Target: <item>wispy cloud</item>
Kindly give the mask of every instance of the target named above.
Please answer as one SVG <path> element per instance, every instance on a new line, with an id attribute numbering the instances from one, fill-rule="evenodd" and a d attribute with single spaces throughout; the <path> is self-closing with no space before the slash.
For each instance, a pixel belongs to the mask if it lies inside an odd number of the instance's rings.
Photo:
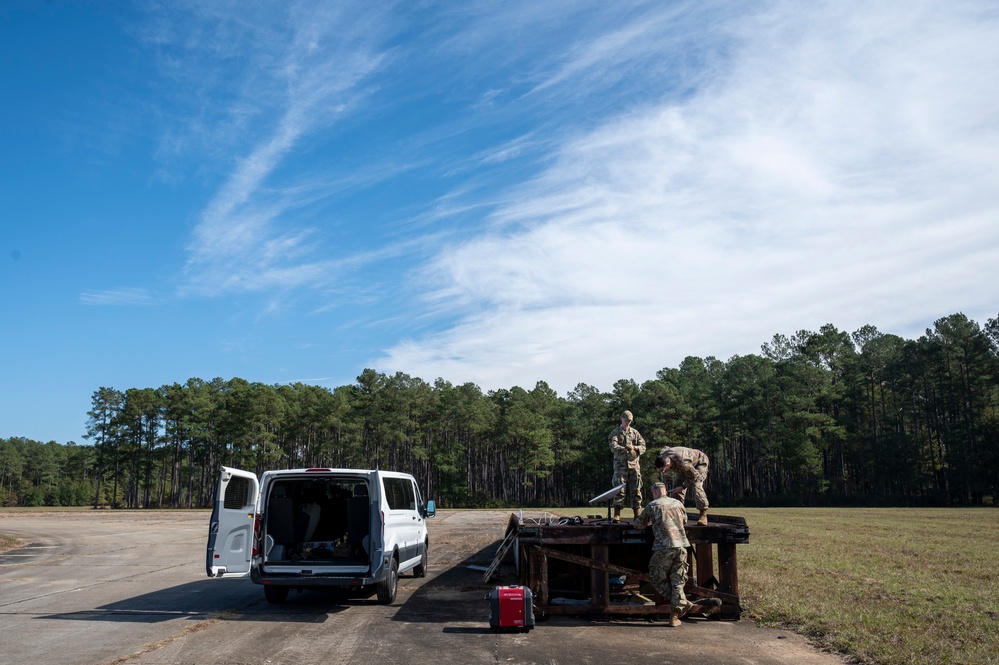
<path id="1" fill-rule="evenodd" d="M 452 306 L 461 321 L 450 329 L 394 345 L 376 366 L 493 387 L 544 379 L 565 390 L 581 380 L 607 387 L 619 377 L 643 378 L 689 354 L 726 356 L 754 352 L 774 334 L 831 322 L 850 331 L 868 322 L 894 331 L 960 310 L 979 316 L 995 309 L 994 266 L 999 264 L 999 191 L 995 187 L 999 150 L 999 118 L 992 74 L 999 66 L 999 17 L 985 5 L 896 2 L 860 6 L 852 3 L 754 4 L 752 15 L 715 18 L 710 30 L 728 40 L 718 45 L 726 66 L 694 67 L 683 77 L 699 81 L 696 91 L 629 109 L 562 144 L 553 167 L 515 191 L 494 215 L 490 233 L 444 249 L 419 277 L 429 301 Z M 629 56 L 614 43 L 685 40 L 666 20 L 650 31 L 625 30 L 594 42 L 591 60 L 613 63 Z M 581 55 L 543 80 L 556 90 L 588 61 Z"/>
<path id="2" fill-rule="evenodd" d="M 160 50 L 163 73 L 183 83 L 181 90 L 190 91 L 188 108 L 163 136 L 164 155 L 198 150 L 216 166 L 227 165 L 227 172 L 192 231 L 180 294 L 214 295 L 331 286 L 361 254 L 298 213 L 331 192 L 317 187 L 330 164 L 302 159 L 311 140 L 328 141 L 332 125 L 355 116 L 383 85 L 418 99 L 428 94 L 417 86 L 408 94 L 409 78 L 445 79 L 449 95 L 459 97 L 487 77 L 500 84 L 494 95 L 469 94 L 469 112 L 423 125 L 385 153 L 400 155 L 400 164 L 385 158 L 376 170 L 381 178 L 416 167 L 415 155 L 436 151 L 441 177 L 458 179 L 469 194 L 446 209 L 465 212 L 464 221 L 494 204 L 495 182 L 515 176 L 527 161 L 547 158 L 564 122 L 543 90 L 595 102 L 613 86 L 641 87 L 630 73 L 662 60 L 666 50 L 681 51 L 681 44 L 658 41 L 655 27 L 684 15 L 675 9 L 659 10 L 656 3 L 636 4 L 630 13 L 590 6 L 558 8 L 522 3 L 500 7 L 486 3 L 458 9 L 402 8 L 372 10 L 357 2 L 336 5 L 296 1 L 277 14 L 269 3 L 181 3 L 171 6 L 137 34 Z M 462 139 L 478 127 L 511 122 L 531 114 L 535 129 L 468 153 Z M 431 221 L 442 209 L 420 211 L 432 201 L 411 203 L 412 210 L 398 216 Z M 428 35 L 388 47 L 402 24 L 414 36 L 424 22 Z M 401 100 L 381 98 L 385 113 Z M 204 107 L 201 98 L 229 100 Z M 607 21 L 621 24 L 608 32 Z M 489 97 L 489 111 L 479 104 Z"/>
<path id="3" fill-rule="evenodd" d="M 278 8 L 269 3 L 182 4 L 164 11 L 140 36 L 160 47 L 164 72 L 228 102 L 204 112 L 198 110 L 174 125 L 165 145 L 198 150 L 218 163 L 233 165 L 204 209 L 192 234 L 181 292 L 213 296 L 233 292 L 294 288 L 330 280 L 336 263 L 317 251 L 315 229 L 298 223 L 286 213 L 317 196 L 316 191 L 303 191 L 288 157 L 301 149 L 304 141 L 348 114 L 367 92 L 359 85 L 379 68 L 385 54 L 379 43 L 392 28 L 378 12 L 348 6 L 296 1 Z M 317 173 L 306 171 L 304 178 L 315 181 Z"/>
<path id="4" fill-rule="evenodd" d="M 558 86 L 558 94 L 588 94 L 595 86 L 606 89 L 630 77 L 637 71 L 650 68 L 670 75 L 668 87 L 681 87 L 685 82 L 680 74 L 685 70 L 683 59 L 690 51 L 692 38 L 696 33 L 701 41 L 717 39 L 711 32 L 712 4 L 708 3 L 677 2 L 632 5 L 630 13 L 621 13 L 622 6 L 607 6 L 607 13 L 597 12 L 591 14 L 566 48 L 554 50 L 546 68 L 535 72 L 541 80 L 529 91 L 533 96 Z M 669 34 L 669 40 L 660 39 L 665 34 Z"/>
<path id="5" fill-rule="evenodd" d="M 79 297 L 80 303 L 84 305 L 105 306 L 150 306 L 158 303 L 158 299 L 146 290 L 141 288 L 124 287 L 110 290 L 88 290 L 81 293 Z"/>

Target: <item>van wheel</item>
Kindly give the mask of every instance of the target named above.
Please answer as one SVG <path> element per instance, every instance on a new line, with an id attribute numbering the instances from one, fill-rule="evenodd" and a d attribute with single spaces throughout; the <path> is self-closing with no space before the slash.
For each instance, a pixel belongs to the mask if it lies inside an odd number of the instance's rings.
<path id="1" fill-rule="evenodd" d="M 427 547 L 425 543 L 424 551 L 420 563 L 413 568 L 413 574 L 415 578 L 422 578 L 426 576 L 428 564 L 428 556 Z"/>
<path id="2" fill-rule="evenodd" d="M 395 599 L 397 590 L 398 578 L 398 563 L 395 558 L 392 558 L 388 575 L 384 581 L 378 583 L 377 588 L 377 598 L 379 603 L 384 604 L 391 604 Z"/>
<path id="3" fill-rule="evenodd" d="M 264 585 L 264 594 L 267 602 L 273 604 L 282 604 L 286 601 L 289 594 L 289 587 L 284 586 Z"/>

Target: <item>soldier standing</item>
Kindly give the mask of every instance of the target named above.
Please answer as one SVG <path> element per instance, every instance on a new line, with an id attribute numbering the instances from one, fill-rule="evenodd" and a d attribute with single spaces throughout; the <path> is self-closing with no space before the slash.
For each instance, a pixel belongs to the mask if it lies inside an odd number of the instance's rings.
<path id="1" fill-rule="evenodd" d="M 668 496 L 665 485 L 660 482 L 652 486 L 653 500 L 633 522 L 633 528 L 642 530 L 652 525 L 654 534 L 653 552 L 649 564 L 649 575 L 653 586 L 662 597 L 669 599 L 671 610 L 670 626 L 677 627 L 681 625 L 680 619 L 694 605 L 683 594 L 688 572 L 687 551 L 689 544 L 685 532 L 686 513 L 682 503 Z"/>
<path id="2" fill-rule="evenodd" d="M 707 525 L 707 512 L 709 504 L 703 485 L 707 477 L 709 462 L 707 455 L 699 450 L 683 447 L 667 447 L 663 448 L 653 465 L 664 475 L 668 472 L 672 472 L 676 486 L 668 492 L 683 505 L 687 489 L 693 485 L 694 491 L 695 505 L 699 511 L 698 525 Z"/>
<path id="3" fill-rule="evenodd" d="M 642 499 L 640 457 L 646 450 L 646 444 L 640 433 L 631 426 L 633 414 L 626 409 L 620 416 L 620 427 L 614 429 L 609 436 L 609 447 L 614 456 L 614 464 L 612 482 L 615 486 L 622 483 L 627 483 L 614 499 L 614 521 L 619 523 L 621 510 L 625 500 L 628 500 L 637 518 L 642 508 Z"/>

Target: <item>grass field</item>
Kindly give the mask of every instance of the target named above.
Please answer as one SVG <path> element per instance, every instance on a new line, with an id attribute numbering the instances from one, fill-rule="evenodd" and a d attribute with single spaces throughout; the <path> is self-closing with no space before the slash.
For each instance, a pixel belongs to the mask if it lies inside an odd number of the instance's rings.
<path id="1" fill-rule="evenodd" d="M 745 516 L 751 531 L 750 543 L 739 547 L 740 591 L 749 617 L 764 625 L 789 627 L 810 637 L 823 646 L 855 656 L 860 662 L 890 665 L 905 663 L 999 664 L 999 509 L 719 509 L 719 513 Z"/>

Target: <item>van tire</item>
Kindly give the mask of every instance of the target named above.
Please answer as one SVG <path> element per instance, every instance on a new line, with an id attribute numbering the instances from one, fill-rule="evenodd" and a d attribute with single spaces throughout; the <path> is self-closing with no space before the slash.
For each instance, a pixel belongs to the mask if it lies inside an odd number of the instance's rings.
<path id="1" fill-rule="evenodd" d="M 423 552 L 420 563 L 413 568 L 413 576 L 416 578 L 422 578 L 426 576 L 428 565 L 428 545 L 425 543 Z"/>
<path id="2" fill-rule="evenodd" d="M 273 604 L 282 604 L 287 600 L 289 593 L 289 587 L 285 586 L 264 585 L 264 594 L 267 602 Z"/>
<path id="3" fill-rule="evenodd" d="M 394 602 L 396 596 L 398 581 L 398 561 L 393 557 L 391 561 L 388 574 L 384 580 L 378 583 L 377 588 L 377 598 L 379 603 L 388 605 Z"/>

